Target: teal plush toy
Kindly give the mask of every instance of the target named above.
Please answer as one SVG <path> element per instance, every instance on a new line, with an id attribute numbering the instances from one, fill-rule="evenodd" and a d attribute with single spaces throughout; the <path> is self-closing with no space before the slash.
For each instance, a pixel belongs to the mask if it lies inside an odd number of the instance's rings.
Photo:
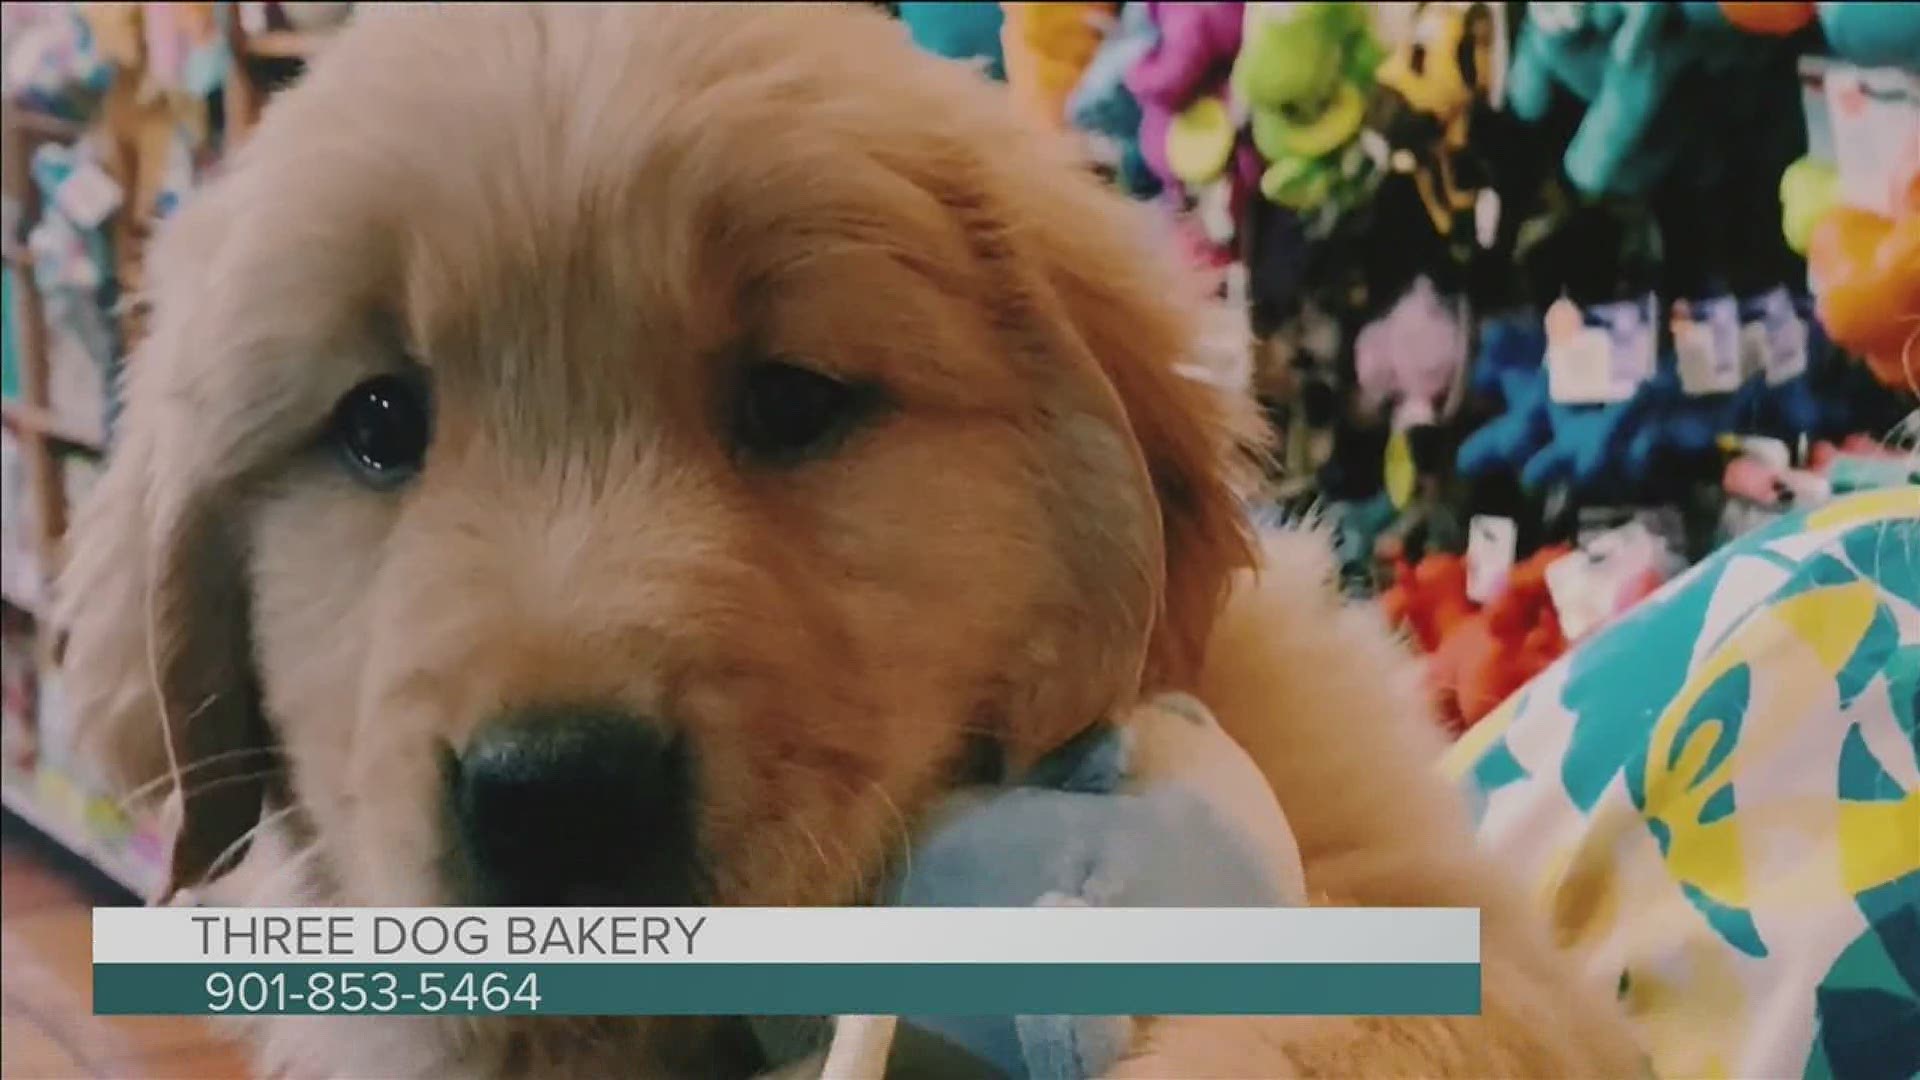
<path id="1" fill-rule="evenodd" d="M 1656 185 L 1701 138 L 1718 130 L 1713 119 L 1720 108 L 1741 98 L 1739 84 L 1751 70 L 1781 46 L 1776 41 L 1742 33 L 1726 22 L 1714 4 L 1668 3 L 1530 4 L 1514 53 L 1507 85 L 1508 108 L 1519 118 L 1533 123 L 1543 119 L 1562 90 L 1587 104 L 1586 112 L 1564 156 L 1565 173 L 1576 187 L 1587 194 L 1641 195 Z M 1686 94 L 1674 92 L 1684 80 L 1695 83 Z"/>
<path id="2" fill-rule="evenodd" d="M 1149 166 L 1139 143 L 1143 114 L 1139 103 L 1125 83 L 1126 73 L 1157 44 L 1158 31 L 1144 2 L 1125 4 L 1112 31 L 1105 37 L 1066 104 L 1068 120 L 1075 128 L 1111 140 L 1117 148 L 1116 176 L 1123 190 L 1137 198 L 1150 198 L 1161 190 L 1162 182 Z"/>
<path id="3" fill-rule="evenodd" d="M 993 906 L 1228 907 L 1303 905 L 1306 888 L 1292 831 L 1262 773 L 1202 705 L 1185 695 L 1164 695 L 1136 709 L 1122 724 L 1095 726 L 1043 761 L 1017 786 L 962 790 L 930 816 L 884 894 L 890 905 L 939 907 Z M 952 1076 L 1080 1080 L 1105 1074 L 1131 1046 L 1135 1022 L 1129 1017 L 1051 1016 L 986 1017 L 928 1016 L 888 1020 L 840 1017 L 824 1059 L 848 1070 L 827 1075 Z M 780 1075 L 819 1076 L 810 1061 Z"/>
<path id="4" fill-rule="evenodd" d="M 1837 55 L 1862 66 L 1897 66 L 1920 71 L 1920 7 L 1910 3 L 1866 3 L 1850 2 L 1822 2 L 1815 5 L 1820 26 L 1831 50 Z"/>
<path id="5" fill-rule="evenodd" d="M 923 50 L 950 59 L 980 64 L 990 78 L 1003 81 L 1005 77 L 1002 38 L 1002 12 L 998 3 L 944 2 L 905 2 L 897 5 L 899 19 L 906 26 L 913 41 Z"/>

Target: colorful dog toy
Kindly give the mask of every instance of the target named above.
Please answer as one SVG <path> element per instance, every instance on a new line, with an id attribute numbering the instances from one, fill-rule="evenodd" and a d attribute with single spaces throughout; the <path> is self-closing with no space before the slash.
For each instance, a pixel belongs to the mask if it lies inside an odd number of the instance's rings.
<path id="1" fill-rule="evenodd" d="M 1261 192 L 1270 200 L 1301 212 L 1331 200 L 1339 204 L 1354 196 L 1366 159 L 1358 145 L 1368 92 L 1383 55 L 1364 5 L 1356 3 L 1248 4 L 1245 41 L 1231 76 L 1234 90 L 1250 109 L 1253 140 L 1268 165 L 1261 179 Z"/>
<path id="2" fill-rule="evenodd" d="M 1133 66 L 1125 80 L 1144 110 L 1139 139 L 1148 165 L 1167 183 L 1197 187 L 1221 175 L 1233 155 L 1236 137 L 1224 99 L 1226 75 L 1242 44 L 1243 7 L 1240 3 L 1208 2 L 1187 4 L 1151 3 L 1146 4 L 1159 36 L 1155 43 Z"/>
<path id="3" fill-rule="evenodd" d="M 897 5 L 899 19 L 906 26 L 913 41 L 922 49 L 935 55 L 980 66 L 984 73 L 997 81 L 1005 78 L 1002 38 L 1003 15 L 999 4 L 959 2 L 904 2 Z"/>
<path id="4" fill-rule="evenodd" d="M 1457 734 L 1472 726 L 1563 653 L 1567 647 L 1546 581 L 1547 568 L 1570 550 L 1559 546 L 1542 549 L 1510 568 L 1505 585 L 1485 607 L 1457 623 L 1442 639 L 1427 664 L 1427 681 L 1444 725 Z"/>
<path id="5" fill-rule="evenodd" d="M 1354 343 L 1354 361 L 1362 409 L 1372 413 L 1393 402 L 1392 426 L 1398 431 L 1433 424 L 1449 415 L 1461 396 L 1468 336 L 1458 304 L 1442 298 L 1428 278 L 1422 275 L 1390 311 L 1361 330 Z"/>
<path id="6" fill-rule="evenodd" d="M 1066 103 L 1102 42 L 1104 25 L 1113 19 L 1114 5 L 1107 3 L 1064 2 L 1056 3 L 1021 3 L 1000 3 L 1004 15 L 1003 46 L 1008 84 L 1018 102 L 1046 125 L 1057 128 L 1066 125 Z"/>
<path id="7" fill-rule="evenodd" d="M 1018 786 L 962 790 L 933 812 L 885 893 L 891 905 L 945 907 L 1055 905 L 1127 907 L 1295 906 L 1306 903 L 1305 883 L 1291 830 L 1262 772 L 1201 704 L 1184 695 L 1169 694 L 1145 703 L 1117 726 L 1095 726 L 1041 762 Z M 1128 1017 L 1066 1016 L 974 1017 L 905 1017 L 887 1035 L 895 1044 L 889 1067 L 900 1075 L 954 1075 L 939 1069 L 958 1060 L 975 1064 L 969 1074 L 1048 1080 L 1083 1080 L 1106 1073 L 1132 1043 L 1134 1024 Z M 790 1059 L 804 1036 L 778 1024 L 757 1027 L 775 1058 Z"/>
<path id="8" fill-rule="evenodd" d="M 1861 358 L 1883 385 L 1910 393 L 1920 392 L 1920 261 L 1920 178 L 1918 174 L 1909 184 L 1899 216 L 1891 220 L 1847 205 L 1837 206 L 1822 217 L 1810 234 L 1807 255 L 1820 321 L 1833 341 Z"/>
<path id="9" fill-rule="evenodd" d="M 1470 165 L 1470 123 L 1477 107 L 1490 99 L 1494 75 L 1497 28 L 1490 6 L 1479 3 L 1466 5 L 1416 4 L 1412 34 L 1378 66 L 1366 125 L 1378 142 L 1376 154 L 1389 172 L 1409 175 L 1436 233 L 1450 237 L 1459 231 L 1456 222 L 1474 209 L 1485 170 Z"/>

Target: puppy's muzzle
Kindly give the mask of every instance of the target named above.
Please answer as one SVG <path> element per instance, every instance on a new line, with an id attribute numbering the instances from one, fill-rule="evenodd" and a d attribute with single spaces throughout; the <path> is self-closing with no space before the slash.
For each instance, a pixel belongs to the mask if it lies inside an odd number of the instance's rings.
<path id="1" fill-rule="evenodd" d="M 669 906 L 696 903 L 700 875 L 696 862 L 692 768 L 685 739 L 652 721 L 610 709 L 541 707 L 516 711 L 485 724 L 447 765 L 445 798 L 458 853 L 450 873 L 467 902 L 515 906 Z"/>

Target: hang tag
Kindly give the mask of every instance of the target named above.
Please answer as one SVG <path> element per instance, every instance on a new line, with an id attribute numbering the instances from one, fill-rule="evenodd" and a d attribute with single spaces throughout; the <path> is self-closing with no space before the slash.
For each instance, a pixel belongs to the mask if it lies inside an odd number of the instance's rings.
<path id="1" fill-rule="evenodd" d="M 1492 187 L 1481 189 L 1475 200 L 1474 214 L 1475 238 L 1480 248 L 1491 251 L 1497 241 L 1500 222 L 1501 206 L 1500 198 Z"/>
<path id="2" fill-rule="evenodd" d="M 1768 384 L 1776 386 L 1803 375 L 1809 364 L 1809 329 L 1792 296 L 1783 286 L 1741 301 L 1741 334 L 1742 368 L 1746 375 L 1763 374 Z"/>
<path id="3" fill-rule="evenodd" d="M 97 165 L 87 159 L 76 162 L 71 172 L 53 193 L 53 200 L 67 219 L 82 229 L 97 229 L 121 205 L 123 194 L 120 186 Z"/>
<path id="4" fill-rule="evenodd" d="M 1742 346 L 1737 304 L 1731 296 L 1716 296 L 1705 300 L 1677 301 L 1673 305 L 1671 325 L 1679 375 L 1684 393 L 1693 396 L 1729 393 L 1739 388 L 1742 377 Z"/>
<path id="5" fill-rule="evenodd" d="M 1466 592 L 1469 599 L 1479 604 L 1487 604 L 1504 588 L 1514 562 L 1517 548 L 1517 527 L 1513 519 L 1491 515 L 1476 515 L 1469 521 L 1469 539 L 1466 557 Z"/>
<path id="6" fill-rule="evenodd" d="M 1654 371 L 1657 353 L 1654 298 L 1650 295 L 1639 299 L 1595 305 L 1584 309 L 1563 297 L 1548 309 L 1545 319 L 1548 342 L 1546 357 L 1551 399 L 1560 404 L 1600 404 L 1627 400 Z"/>
<path id="7" fill-rule="evenodd" d="M 1757 321 L 1743 321 L 1740 330 L 1739 354 L 1740 370 L 1742 381 L 1766 371 L 1770 357 L 1766 329 L 1763 323 Z"/>
<path id="8" fill-rule="evenodd" d="M 1766 323 L 1768 348 L 1766 358 L 1765 372 L 1768 384 L 1776 386 L 1803 375 L 1809 367 L 1810 357 L 1808 324 L 1795 309 L 1791 301 L 1786 301 L 1776 314 L 1770 313 Z"/>
<path id="9" fill-rule="evenodd" d="M 1609 613 L 1588 557 L 1584 552 L 1576 550 L 1553 561 L 1546 569 L 1545 578 L 1549 594 L 1564 636 L 1570 641 L 1577 640 L 1606 619 Z"/>
<path id="10" fill-rule="evenodd" d="M 1825 94 L 1839 176 L 1840 199 L 1851 206 L 1890 219 L 1898 216 L 1906 189 L 1920 172 L 1920 75 L 1895 68 L 1865 68 L 1836 63 L 1826 71 Z"/>
<path id="11" fill-rule="evenodd" d="M 1677 514 L 1637 511 L 1631 520 L 1614 528 L 1581 538 L 1578 549 L 1550 563 L 1544 576 L 1563 630 L 1569 641 L 1578 639 L 1613 618 L 1627 606 L 1634 594 L 1628 592 L 1651 573 L 1665 579 L 1678 565 L 1676 530 L 1681 526 Z"/>
<path id="12" fill-rule="evenodd" d="M 1835 61 L 1816 55 L 1807 55 L 1800 58 L 1798 68 L 1803 114 L 1807 137 L 1808 156 L 1814 160 L 1831 163 L 1837 159 L 1827 103 L 1825 87 L 1826 74 Z"/>

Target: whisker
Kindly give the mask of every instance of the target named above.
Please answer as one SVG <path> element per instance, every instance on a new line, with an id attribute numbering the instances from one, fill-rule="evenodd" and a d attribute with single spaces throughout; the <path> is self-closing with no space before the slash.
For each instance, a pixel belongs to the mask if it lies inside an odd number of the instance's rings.
<path id="1" fill-rule="evenodd" d="M 900 848 L 904 862 L 901 884 L 903 890 L 911 879 L 913 871 L 913 836 L 905 816 L 887 791 L 875 780 L 868 778 L 868 784 L 895 822 L 899 838 Z"/>
<path id="2" fill-rule="evenodd" d="M 211 861 L 207 865 L 211 868 L 220 869 L 227 859 L 243 848 L 265 829 L 294 812 L 298 808 L 294 805 L 290 805 L 262 816 L 260 820 L 237 837 L 229 844 Z"/>
<path id="3" fill-rule="evenodd" d="M 241 783 L 256 782 L 272 778 L 278 772 L 271 770 L 218 777 L 198 786 L 190 786 L 175 782 L 172 792 L 179 795 L 183 802 L 188 796 L 202 794 L 209 791 Z M 123 813 L 128 813 L 135 798 L 131 797 L 116 804 L 116 808 Z M 161 778 L 167 780 L 175 780 L 173 776 Z"/>
<path id="4" fill-rule="evenodd" d="M 196 760 L 183 767 L 177 776 L 171 773 L 159 775 L 137 785 L 125 793 L 116 805 L 123 812 L 132 804 L 141 800 L 168 781 L 182 780 L 188 775 L 200 770 L 254 754 L 285 757 L 285 752 L 277 747 L 258 747 L 254 748 L 244 748 L 213 754 Z"/>

